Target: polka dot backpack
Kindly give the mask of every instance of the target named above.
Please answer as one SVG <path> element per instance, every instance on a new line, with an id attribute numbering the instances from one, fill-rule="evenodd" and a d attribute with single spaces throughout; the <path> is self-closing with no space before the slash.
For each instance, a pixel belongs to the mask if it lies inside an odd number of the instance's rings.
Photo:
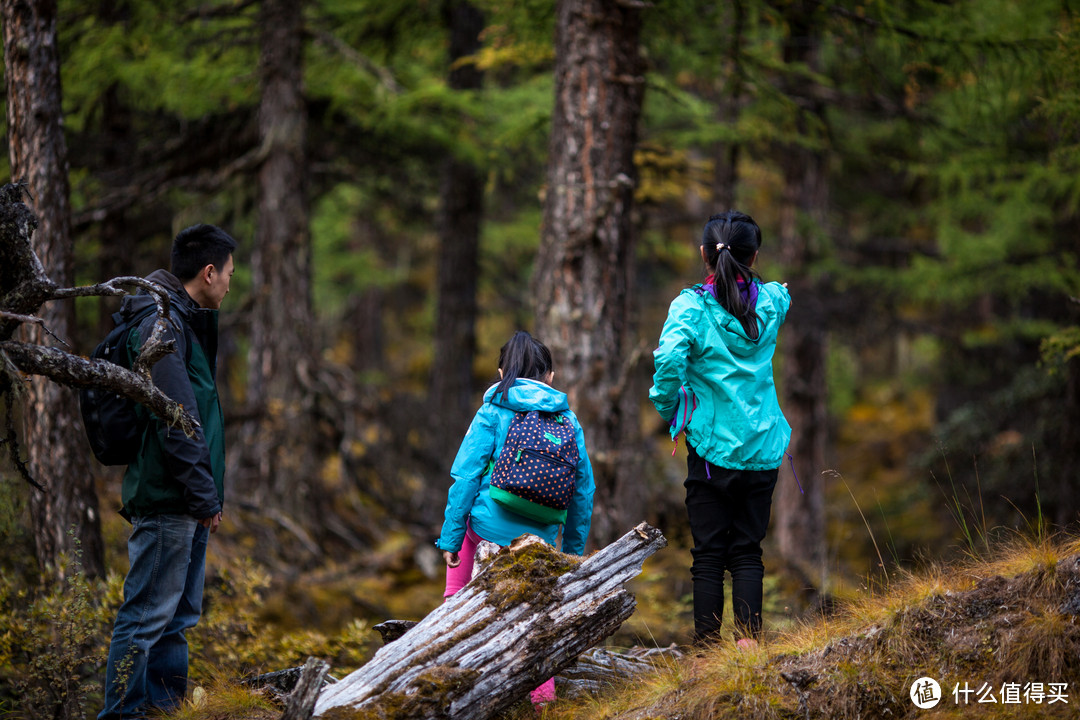
<path id="1" fill-rule="evenodd" d="M 568 508 L 573 494 L 579 456 L 573 424 L 562 414 L 534 411 L 516 413 L 510 424 L 503 447 L 493 465 L 489 489 L 490 496 L 501 505 L 523 516 L 548 524 L 561 524 L 565 522 Z"/>

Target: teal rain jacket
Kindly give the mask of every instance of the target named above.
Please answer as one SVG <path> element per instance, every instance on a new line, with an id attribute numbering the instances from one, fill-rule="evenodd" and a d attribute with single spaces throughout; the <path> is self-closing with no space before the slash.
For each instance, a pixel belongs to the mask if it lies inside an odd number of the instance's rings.
<path id="1" fill-rule="evenodd" d="M 703 459 L 716 466 L 738 470 L 769 470 L 779 467 L 790 440 L 791 430 L 779 406 L 774 381 L 772 363 L 779 328 L 784 321 L 790 304 L 789 292 L 780 283 L 757 283 L 758 294 L 756 308 L 759 319 L 759 338 L 751 341 L 738 320 L 723 308 L 710 292 L 700 285 L 685 290 L 673 300 L 654 357 L 655 371 L 649 397 L 661 416 L 669 422 L 676 417 L 680 402 L 680 388 L 685 387 L 697 401 L 685 430 L 687 441 Z"/>
<path id="2" fill-rule="evenodd" d="M 590 527 L 595 486 L 591 464 L 587 454 L 582 429 L 575 415 L 569 409 L 566 394 L 538 381 L 519 378 L 504 396 L 495 399 L 495 386 L 489 388 L 460 447 L 451 470 L 453 483 L 449 491 L 441 535 L 436 544 L 443 551 L 457 552 L 461 548 L 468 520 L 473 531 L 481 538 L 505 546 L 522 534 L 534 534 L 554 546 L 560 525 L 546 525 L 507 510 L 490 498 L 488 491 L 493 458 L 498 457 L 515 413 L 535 410 L 564 413 L 573 425 L 579 453 L 574 492 L 563 529 L 562 552 L 579 555 L 583 553 Z"/>

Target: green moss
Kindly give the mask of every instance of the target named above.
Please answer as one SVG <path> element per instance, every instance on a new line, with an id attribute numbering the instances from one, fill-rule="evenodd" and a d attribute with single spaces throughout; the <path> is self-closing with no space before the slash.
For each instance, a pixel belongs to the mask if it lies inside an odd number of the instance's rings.
<path id="1" fill-rule="evenodd" d="M 582 562 L 579 558 L 561 553 L 545 543 L 535 543 L 513 551 L 506 549 L 499 552 L 486 572 L 478 578 L 478 584 L 487 594 L 487 602 L 502 612 L 522 603 L 541 605 L 558 600 L 557 581 L 560 576 L 576 568 Z"/>

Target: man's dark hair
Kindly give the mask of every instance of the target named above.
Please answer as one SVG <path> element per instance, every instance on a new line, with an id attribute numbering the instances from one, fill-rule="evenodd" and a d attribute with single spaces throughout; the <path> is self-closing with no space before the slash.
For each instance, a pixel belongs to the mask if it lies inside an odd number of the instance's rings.
<path id="1" fill-rule="evenodd" d="M 223 230 L 213 225 L 199 224 L 186 228 L 178 233 L 173 241 L 171 260 L 171 272 L 184 283 L 197 276 L 200 271 L 208 265 L 213 265 L 217 270 L 221 270 L 237 245 L 236 241 Z"/>

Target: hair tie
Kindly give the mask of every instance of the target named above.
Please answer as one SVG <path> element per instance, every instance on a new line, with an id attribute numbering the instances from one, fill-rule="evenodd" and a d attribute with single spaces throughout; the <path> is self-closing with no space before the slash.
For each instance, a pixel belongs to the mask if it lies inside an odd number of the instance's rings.
<path id="1" fill-rule="evenodd" d="M 728 246 L 721 242 L 722 243 L 717 243 L 716 248 L 716 249 L 718 253 L 723 249 Z"/>

